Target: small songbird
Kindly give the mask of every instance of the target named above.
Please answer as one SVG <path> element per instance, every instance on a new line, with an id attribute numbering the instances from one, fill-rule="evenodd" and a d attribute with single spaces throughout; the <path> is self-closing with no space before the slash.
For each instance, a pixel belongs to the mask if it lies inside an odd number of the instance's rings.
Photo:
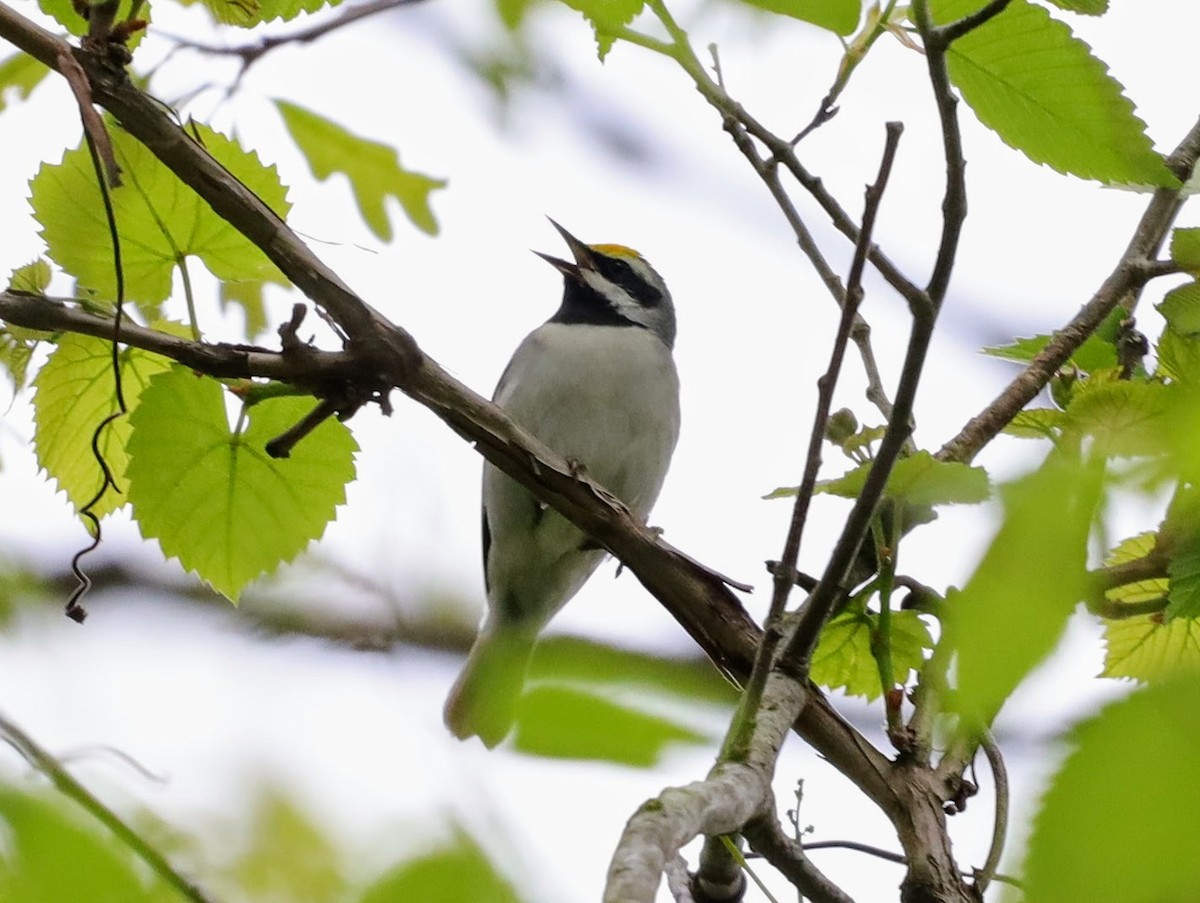
<path id="1" fill-rule="evenodd" d="M 557 312 L 522 341 L 501 377 L 493 399 L 519 425 L 566 458 L 580 465 L 589 477 L 619 498 L 635 516 L 645 520 L 661 489 L 677 439 L 680 421 L 678 377 L 672 354 L 677 326 L 672 299 L 660 275 L 634 250 L 614 244 L 586 245 L 551 220 L 572 252 L 574 263 L 535 251 L 564 275 L 564 294 Z M 510 477 L 486 462 L 483 473 L 483 551 L 488 610 L 465 667 L 446 701 L 444 716 L 449 730 L 462 740 L 477 735 L 491 748 L 509 733 L 537 634 L 586 581 L 606 555 L 587 536 Z"/>

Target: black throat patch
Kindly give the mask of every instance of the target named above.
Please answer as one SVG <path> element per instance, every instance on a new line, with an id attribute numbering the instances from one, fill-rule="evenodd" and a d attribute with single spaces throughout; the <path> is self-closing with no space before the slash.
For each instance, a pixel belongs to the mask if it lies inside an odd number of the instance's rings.
<path id="1" fill-rule="evenodd" d="M 588 324 L 610 326 L 636 326 L 640 325 L 620 313 L 608 298 L 593 289 L 589 286 L 570 277 L 566 277 L 562 302 L 559 308 L 549 321 L 553 323 L 574 324 Z"/>

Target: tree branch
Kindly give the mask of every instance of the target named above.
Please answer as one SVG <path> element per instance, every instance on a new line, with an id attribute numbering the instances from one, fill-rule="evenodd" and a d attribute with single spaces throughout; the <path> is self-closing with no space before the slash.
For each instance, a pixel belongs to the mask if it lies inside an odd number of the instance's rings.
<path id="1" fill-rule="evenodd" d="M 199 342 L 140 326 L 124 320 L 120 328 L 120 341 L 124 344 L 164 356 L 211 376 L 222 378 L 266 378 L 284 381 L 299 381 L 309 384 L 350 380 L 367 376 L 358 358 L 349 352 L 330 352 L 307 348 L 300 354 L 275 351 L 260 347 L 235 344 Z M 0 291 L 0 319 L 26 328 L 50 332 L 69 332 L 109 340 L 114 339 L 115 319 L 81 309 L 75 299 L 53 298 L 11 291 Z"/>
<path id="2" fill-rule="evenodd" d="M 1199 119 L 1167 159 L 1166 166 L 1180 180 L 1181 186 L 1156 190 L 1135 229 L 1129 244 L 1114 268 L 1091 299 L 1050 341 L 988 406 L 965 425 L 956 436 L 945 443 L 936 455 L 937 459 L 968 463 L 1040 392 L 1059 369 L 1116 307 L 1135 297 L 1158 271 L 1147 262 L 1154 260 L 1181 206 L 1184 190 L 1182 186 L 1191 176 L 1200 155 L 1200 123 Z"/>
<path id="3" fill-rule="evenodd" d="M 665 868 L 683 846 L 696 837 L 738 833 L 747 822 L 760 815 L 773 818 L 771 786 L 777 756 L 791 724 L 795 721 L 809 699 L 802 684 L 773 671 L 767 680 L 745 761 L 718 761 L 705 780 L 663 791 L 658 797 L 642 805 L 627 824 L 611 861 L 603 899 L 607 903 L 652 903 Z"/>

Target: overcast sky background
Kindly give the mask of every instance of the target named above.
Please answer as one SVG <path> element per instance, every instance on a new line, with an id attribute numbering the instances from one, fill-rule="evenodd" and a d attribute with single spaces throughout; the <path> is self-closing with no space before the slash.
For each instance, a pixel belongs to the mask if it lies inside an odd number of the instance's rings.
<path id="1" fill-rule="evenodd" d="M 254 67 L 232 100 L 207 92 L 191 110 L 278 164 L 294 207 L 290 222 L 350 284 L 467 384 L 488 395 L 514 346 L 557 307 L 561 277 L 528 251 L 564 252 L 546 213 L 585 240 L 636 246 L 668 280 L 678 308 L 684 430 L 654 521 L 673 543 L 707 564 L 760 588 L 746 603 L 757 617 L 769 597 L 762 561 L 779 555 L 790 504 L 760 500 L 773 487 L 797 483 L 819 374 L 837 313 L 763 188 L 681 72 L 642 49 L 619 45 L 601 67 L 587 26 L 565 6 L 537 10 L 532 38 L 561 68 L 559 89 L 523 91 L 505 112 L 456 61 L 454 49 L 480 45 L 496 26 L 486 4 L 427 2 L 301 47 L 279 49 Z M 441 726 L 441 703 L 460 661 L 428 652 L 354 653 L 304 641 L 263 642 L 235 629 L 227 613 L 196 615 L 149 592 L 95 597 L 84 628 L 58 615 L 21 617 L 0 641 L 0 707 L 53 751 L 106 743 L 170 778 L 160 786 L 102 758 L 82 761 L 75 772 L 114 804 L 135 801 L 217 838 L 240 818 L 248 788 L 265 777 L 285 784 L 342 840 L 364 872 L 435 839 L 455 819 L 469 826 L 534 901 L 594 901 L 624 819 L 664 786 L 704 776 L 726 713 L 639 698 L 713 734 L 713 744 L 674 750 L 661 767 L 644 771 L 537 759 L 452 741 Z M 1010 151 L 963 110 L 971 206 L 956 275 L 918 404 L 917 444 L 935 449 L 996 394 L 1013 370 L 976 352 L 977 347 L 1061 326 L 1097 287 L 1126 243 L 1146 198 L 1061 176 Z M 432 597 L 454 600 L 473 615 L 482 605 L 478 542 L 478 457 L 429 413 L 399 397 L 390 420 L 369 409 L 353 419 L 360 478 L 316 552 L 418 604 Z M 885 119 L 907 125 L 875 238 L 912 278 L 923 281 L 937 244 L 942 164 L 923 58 L 884 38 L 843 95 L 839 116 L 803 143 L 803 158 L 856 217 L 879 162 Z M 759 20 L 711 6 L 676 9 L 698 48 L 717 41 L 729 92 L 778 133 L 792 134 L 810 118 L 834 74 L 840 47 L 832 36 L 784 19 Z M 396 145 L 406 166 L 450 181 L 432 200 L 443 233 L 430 239 L 397 218 L 396 240 L 383 246 L 362 226 L 342 178 L 315 185 L 296 150 L 288 148 L 269 97 L 293 99 L 361 134 Z M 1195 118 L 1193 52 L 1200 10 L 1187 0 L 1117 0 L 1100 21 L 1065 16 L 1128 88 L 1160 149 L 1170 150 Z M 1011 760 L 1019 824 L 1055 759 L 1043 741 L 1120 687 L 1092 680 L 1101 659 L 1095 629 L 1079 618 L 1059 655 L 1027 683 L 1003 714 L 1000 725 L 1019 740 Z M 85 534 L 25 448 L 32 430 L 25 396 L 0 421 L 0 543 L 6 555 L 61 569 Z M 686 652 L 689 640 L 628 575 L 617 581 L 606 564 L 552 628 L 660 651 Z M 0 211 L 23 210 L 27 178 L 78 140 L 78 119 L 64 85 L 49 80 L 28 103 L 0 115 L 6 165 L 0 172 Z M 779 798 L 805 778 L 804 821 L 815 824 L 818 838 L 847 837 L 897 848 L 886 822 L 796 742 L 780 768 Z M 938 588 L 965 580 L 995 523 L 982 509 L 961 509 L 918 531 L 902 546 L 901 569 Z M 890 386 L 908 331 L 903 302 L 871 280 L 864 309 Z M 835 851 L 817 861 L 860 900 L 889 898 L 902 869 Z M 41 251 L 32 221 L 10 213 L 0 219 L 0 273 L 27 262 Z M 119 514 L 97 559 L 125 559 L 157 568 L 162 556 Z M 822 499 L 807 534 L 801 568 L 818 571 L 847 506 Z M 965 866 L 982 864 L 991 801 L 986 789 L 955 827 Z M 1029 467 L 1042 449 L 1004 439 L 978 461 L 1002 479 Z M 162 97 L 229 62 L 180 52 L 155 88 Z M 843 275 L 852 250 L 802 196 L 799 206 Z M 1152 527 L 1158 516 L 1133 499 L 1115 508 L 1116 536 Z M 856 356 L 837 400 L 872 423 Z M 155 9 L 165 33 L 206 33 L 201 12 Z M 322 603 L 349 611 L 374 602 L 343 586 Z M 882 714 L 850 705 L 875 738 Z M 212 306 L 200 316 L 214 338 L 225 337 Z M 153 36 L 138 55 L 159 56 L 170 43 Z M 1138 320 L 1151 337 L 1159 330 L 1147 303 Z M 294 298 L 278 295 L 271 314 L 281 320 Z M 844 466 L 828 452 L 826 476 Z"/>

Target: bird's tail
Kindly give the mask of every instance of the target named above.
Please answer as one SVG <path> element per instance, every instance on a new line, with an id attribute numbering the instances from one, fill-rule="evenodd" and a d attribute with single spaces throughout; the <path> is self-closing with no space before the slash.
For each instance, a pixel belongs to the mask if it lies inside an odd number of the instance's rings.
<path id="1" fill-rule="evenodd" d="M 509 733 L 515 718 L 517 701 L 521 693 L 536 634 L 493 627 L 485 624 L 470 651 L 467 662 L 449 694 L 444 709 L 444 722 L 451 732 L 461 740 L 477 735 L 489 749 L 495 746 Z"/>

